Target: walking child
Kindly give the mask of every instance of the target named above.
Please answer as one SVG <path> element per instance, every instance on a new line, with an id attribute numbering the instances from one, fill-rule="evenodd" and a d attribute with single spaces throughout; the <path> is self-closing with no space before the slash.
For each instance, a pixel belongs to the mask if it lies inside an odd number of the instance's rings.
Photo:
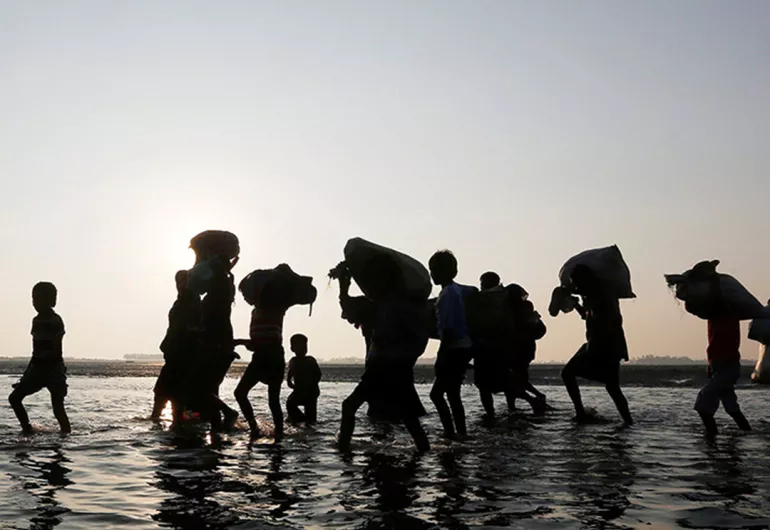
<path id="1" fill-rule="evenodd" d="M 65 332 L 64 324 L 60 316 L 54 311 L 57 301 L 57 289 L 51 282 L 40 282 L 33 287 L 32 294 L 33 305 L 37 313 L 32 322 L 33 351 L 31 360 L 20 381 L 15 386 L 8 399 L 25 433 L 31 432 L 32 428 L 26 411 L 22 403 L 24 398 L 45 388 L 49 391 L 54 415 L 59 423 L 61 432 L 65 434 L 71 432 L 71 427 L 64 405 L 64 400 L 67 395 L 66 367 L 63 361 L 62 343 Z"/>
<path id="2" fill-rule="evenodd" d="M 461 387 L 469 364 L 473 357 L 473 345 L 468 331 L 463 296 L 474 288 L 459 285 L 454 281 L 458 272 L 457 260 L 449 250 L 435 252 L 429 262 L 430 273 L 434 283 L 442 288 L 436 303 L 437 322 L 440 344 L 435 365 L 435 381 L 429 396 L 437 408 L 446 437 L 452 438 L 456 436 L 465 437 L 467 434 L 465 412 L 461 397 Z"/>
<path id="3" fill-rule="evenodd" d="M 289 420 L 295 423 L 304 422 L 310 424 L 317 422 L 317 403 L 320 393 L 319 384 L 322 376 L 320 368 L 315 358 L 307 355 L 308 351 L 308 340 L 306 336 L 301 334 L 294 334 L 290 340 L 291 351 L 296 355 L 289 362 L 287 376 L 287 386 L 293 390 L 288 397 L 286 406 Z M 304 408 L 303 412 L 300 407 Z"/>

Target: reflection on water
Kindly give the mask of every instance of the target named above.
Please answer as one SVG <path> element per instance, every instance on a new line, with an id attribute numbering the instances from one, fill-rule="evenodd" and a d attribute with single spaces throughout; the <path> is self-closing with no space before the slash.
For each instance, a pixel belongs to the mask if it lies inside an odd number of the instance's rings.
<path id="1" fill-rule="evenodd" d="M 559 389 L 548 389 L 554 408 L 542 421 L 516 415 L 489 427 L 478 420 L 482 412 L 474 388 L 464 389 L 472 438 L 462 444 L 439 439 L 440 424 L 434 414 L 424 418 L 434 446 L 428 454 L 417 456 L 403 427 L 388 429 L 359 417 L 351 455 L 341 456 L 334 445 L 341 403 L 351 386 L 324 383 L 317 426 L 289 428 L 280 447 L 265 439 L 251 445 L 245 429 L 212 440 L 200 425 L 174 431 L 137 417 L 137 411 L 147 409 L 153 380 L 72 378 L 70 384 L 75 435 L 62 439 L 52 433 L 21 437 L 9 407 L 0 409 L 0 528 L 28 529 L 177 528 L 181 529 L 326 528 L 345 529 L 406 528 L 522 528 L 527 530 L 577 528 L 770 528 L 770 424 L 762 416 L 768 393 L 763 389 L 742 392 L 740 400 L 757 431 L 744 436 L 727 424 L 715 445 L 704 442 L 697 416 L 692 415 L 692 389 L 628 389 L 638 424 L 627 430 L 618 429 L 614 408 L 603 389 L 586 388 L 585 395 L 610 421 L 590 426 L 574 426 L 568 396 Z M 46 396 L 32 396 L 29 401 L 36 418 L 51 408 Z M 257 410 L 268 411 L 264 395 L 254 395 Z M 230 393 L 236 381 L 227 381 L 223 392 Z M 427 402 L 428 386 L 419 389 Z"/>
<path id="2" fill-rule="evenodd" d="M 221 504 L 216 498 L 216 494 L 223 490 L 224 478 L 219 468 L 222 458 L 220 451 L 215 446 L 205 445 L 205 439 L 192 437 L 171 436 L 159 455 L 156 475 L 157 481 L 154 485 L 159 489 L 172 495 L 161 502 L 153 519 L 174 528 L 191 529 L 199 528 L 226 529 L 239 520 L 229 506 Z"/>
<path id="3" fill-rule="evenodd" d="M 24 490 L 30 495 L 34 496 L 37 502 L 34 515 L 30 519 L 30 529 L 35 530 L 51 529 L 59 525 L 62 521 L 62 515 L 71 511 L 59 503 L 56 497 L 58 492 L 73 483 L 67 476 L 71 471 L 66 465 L 69 461 L 62 452 L 60 446 L 54 446 L 46 450 L 39 449 L 34 452 L 24 450 L 16 452 L 13 461 L 26 471 L 23 475 L 16 475 L 11 478 L 21 483 Z"/>

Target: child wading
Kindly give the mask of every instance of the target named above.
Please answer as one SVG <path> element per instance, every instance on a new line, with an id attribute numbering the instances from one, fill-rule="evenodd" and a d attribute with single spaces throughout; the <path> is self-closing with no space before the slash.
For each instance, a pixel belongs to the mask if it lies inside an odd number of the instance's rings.
<path id="1" fill-rule="evenodd" d="M 57 302 L 57 288 L 50 282 L 40 282 L 33 287 L 32 294 L 33 305 L 38 314 L 33 318 L 32 325 L 33 348 L 31 360 L 18 384 L 13 385 L 14 389 L 9 397 L 9 401 L 17 417 L 24 432 L 31 432 L 32 428 L 26 411 L 22 402 L 24 398 L 46 388 L 50 393 L 53 412 L 59 424 L 62 433 L 68 433 L 72 430 L 64 406 L 64 400 L 67 394 L 66 368 L 63 361 L 62 343 L 65 332 L 63 321 L 54 310 Z"/>
<path id="2" fill-rule="evenodd" d="M 235 340 L 236 345 L 246 346 L 252 353 L 252 359 L 235 390 L 234 394 L 244 416 L 250 427 L 252 438 L 257 438 L 261 434 L 255 418 L 253 408 L 248 397 L 249 391 L 261 382 L 268 386 L 268 402 L 274 425 L 274 434 L 276 443 L 283 437 L 284 421 L 280 395 L 285 369 L 285 355 L 282 343 L 283 337 L 283 321 L 289 306 L 283 299 L 279 282 L 268 282 L 260 292 L 258 300 L 254 298 L 255 294 L 250 292 L 246 283 L 242 281 L 239 287 L 246 301 L 254 307 L 251 316 L 249 340 Z"/>
<path id="3" fill-rule="evenodd" d="M 586 342 L 567 364 L 562 371 L 562 377 L 569 395 L 573 402 L 576 412 L 576 422 L 586 422 L 591 420 L 583 405 L 577 381 L 577 376 L 602 383 L 613 400 L 626 425 L 633 424 L 627 401 L 621 390 L 619 380 L 620 362 L 629 358 L 618 299 L 606 293 L 601 284 L 589 268 L 581 265 L 575 268 L 571 278 L 573 290 L 582 297 L 583 304 L 576 303 L 575 308 L 586 323 Z"/>
<path id="4" fill-rule="evenodd" d="M 308 351 L 308 340 L 306 336 L 301 334 L 294 334 L 290 340 L 291 351 L 296 355 L 289 362 L 287 376 L 287 386 L 293 390 L 287 399 L 287 411 L 290 421 L 294 423 L 315 423 L 317 419 L 317 403 L 320 393 L 319 385 L 321 378 L 321 370 L 315 358 L 307 355 Z M 304 412 L 299 408 L 304 406 Z"/>
<path id="5" fill-rule="evenodd" d="M 465 411 L 461 398 L 461 387 L 469 364 L 473 357 L 473 346 L 468 330 L 463 299 L 465 294 L 476 289 L 470 287 L 462 286 L 454 282 L 458 269 L 456 258 L 449 250 L 436 252 L 430 259 L 429 266 L 432 279 L 436 285 L 440 285 L 442 289 L 436 303 L 437 322 L 440 344 L 435 365 L 435 380 L 430 396 L 438 412 L 446 437 L 452 438 L 458 435 L 462 437 L 467 436 Z"/>

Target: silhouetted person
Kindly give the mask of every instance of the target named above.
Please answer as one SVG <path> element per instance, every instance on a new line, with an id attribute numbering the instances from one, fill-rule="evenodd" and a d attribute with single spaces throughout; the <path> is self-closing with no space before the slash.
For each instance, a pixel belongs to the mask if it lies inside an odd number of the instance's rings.
<path id="1" fill-rule="evenodd" d="M 196 399 L 201 404 L 214 431 L 222 430 L 222 419 L 227 430 L 233 426 L 238 416 L 237 412 L 223 402 L 219 396 L 219 389 L 227 374 L 232 363 L 237 357 L 234 351 L 234 336 L 231 320 L 232 307 L 235 297 L 235 287 L 231 269 L 238 262 L 237 258 L 231 260 L 224 256 L 215 256 L 221 267 L 213 269 L 214 275 L 210 281 L 205 295 L 201 303 L 201 343 L 202 353 L 198 369 L 198 375 L 194 379 L 191 390 L 197 394 Z"/>
<path id="2" fill-rule="evenodd" d="M 429 396 L 436 406 L 446 436 L 451 438 L 458 435 L 463 437 L 467 435 L 465 412 L 461 397 L 461 387 L 469 364 L 473 357 L 473 344 L 468 330 L 463 297 L 471 288 L 454 283 L 458 270 L 456 258 L 449 250 L 435 252 L 428 263 L 433 281 L 442 288 L 436 303 L 437 321 L 440 344 L 435 365 L 435 381 Z"/>
<path id="3" fill-rule="evenodd" d="M 275 442 L 280 441 L 283 435 L 284 421 L 280 395 L 285 369 L 285 355 L 282 343 L 283 321 L 289 306 L 283 299 L 280 282 L 270 281 L 261 290 L 258 301 L 241 286 L 241 291 L 246 301 L 254 307 L 251 316 L 249 340 L 238 340 L 235 344 L 245 346 L 252 352 L 252 359 L 235 390 L 234 394 L 244 416 L 250 427 L 252 438 L 258 438 L 260 433 L 248 395 L 251 389 L 261 382 L 268 386 L 268 402 L 274 424 Z"/>
<path id="4" fill-rule="evenodd" d="M 168 401 L 171 401 L 175 421 L 179 420 L 183 411 L 184 386 L 189 375 L 201 319 L 201 302 L 199 296 L 188 289 L 188 271 L 182 269 L 176 273 L 175 278 L 177 297 L 168 314 L 168 326 L 166 334 L 160 346 L 165 362 L 160 372 L 154 389 L 155 397 L 151 418 L 155 419 L 159 418 Z"/>
<path id="5" fill-rule="evenodd" d="M 580 295 L 583 301 L 582 305 L 576 303 L 575 308 L 585 321 L 587 341 L 562 369 L 562 378 L 576 411 L 576 421 L 581 423 L 590 421 L 590 416 L 585 412 L 576 378 L 580 377 L 604 383 L 607 390 L 627 426 L 633 424 L 627 401 L 620 388 L 619 380 L 620 362 L 629 358 L 618 299 L 606 293 L 592 271 L 584 266 L 577 266 L 573 272 L 571 280 L 574 292 Z"/>
<path id="6" fill-rule="evenodd" d="M 496 272 L 489 271 L 482 274 L 480 278 L 480 289 L 483 291 L 487 291 L 501 286 L 501 280 L 500 276 Z"/>
<path id="7" fill-rule="evenodd" d="M 706 275 L 710 285 L 710 302 L 706 310 L 708 340 L 707 354 L 708 364 L 708 382 L 699 392 L 694 408 L 699 414 L 704 424 L 707 436 L 712 437 L 718 433 L 717 425 L 714 416 L 721 402 L 725 410 L 734 420 L 740 429 L 748 432 L 752 428 L 740 409 L 734 387 L 741 374 L 740 351 L 740 321 L 731 314 L 722 297 L 719 276 L 715 269 L 706 269 L 701 273 Z"/>
<path id="8" fill-rule="evenodd" d="M 414 385 L 413 367 L 429 341 L 426 321 L 420 311 L 424 305 L 410 300 L 405 296 L 404 281 L 400 270 L 393 260 L 384 254 L 370 260 L 367 268 L 369 293 L 374 303 L 374 315 L 371 345 L 365 370 L 358 385 L 343 402 L 341 424 L 338 444 L 343 451 L 349 448 L 355 426 L 355 414 L 365 401 L 382 411 L 385 417 L 400 419 L 412 437 L 418 450 L 427 451 L 431 446 L 418 418 L 426 413 Z"/>
<path id="9" fill-rule="evenodd" d="M 514 326 L 513 349 L 511 359 L 511 369 L 513 374 L 515 391 L 514 396 L 521 398 L 528 402 L 536 416 L 546 413 L 546 396 L 531 383 L 529 375 L 530 364 L 535 360 L 537 346 L 536 341 L 542 338 L 546 332 L 546 327 L 533 305 L 528 299 L 528 293 L 520 286 L 512 283 L 505 288 L 508 293 L 514 316 Z"/>
<path id="10" fill-rule="evenodd" d="M 502 291 L 506 296 L 511 318 L 511 327 L 498 337 L 479 337 L 479 344 L 475 344 L 474 378 L 479 389 L 482 404 L 489 420 L 495 417 L 493 393 L 501 391 L 505 393 L 509 410 L 514 411 L 516 397 L 521 398 L 528 402 L 536 415 L 542 415 L 545 411 L 545 396 L 534 387 L 529 380 L 529 366 L 535 357 L 536 343 L 545 333 L 545 326 L 528 298 L 528 293 L 516 283 L 503 288 L 499 275 L 493 272 L 485 272 L 480 279 L 481 291 Z"/>
<path id="11" fill-rule="evenodd" d="M 67 395 L 66 367 L 63 361 L 62 343 L 65 330 L 61 317 L 54 311 L 57 301 L 57 288 L 50 282 L 40 282 L 33 287 L 32 294 L 33 305 L 38 314 L 33 318 L 31 332 L 33 339 L 32 357 L 19 383 L 13 385 L 14 389 L 9 397 L 9 402 L 17 417 L 24 432 L 29 433 L 32 429 L 27 413 L 22 403 L 24 398 L 46 388 L 50 393 L 53 412 L 60 426 L 61 433 L 71 433 L 71 426 L 64 407 L 64 400 Z"/>
<path id="12" fill-rule="evenodd" d="M 512 364 L 513 342 L 508 330 L 494 329 L 472 336 L 474 347 L 474 384 L 478 389 L 486 420 L 494 420 L 496 415 L 493 394 L 504 391 L 510 409 L 515 400 L 515 391 L 513 375 L 511 368 Z M 481 275 L 480 280 L 481 291 L 502 293 L 504 289 L 497 273 L 489 271 Z"/>
<path id="13" fill-rule="evenodd" d="M 322 376 L 320 368 L 315 358 L 307 355 L 308 351 L 308 340 L 306 336 L 301 334 L 294 334 L 290 340 L 291 351 L 296 355 L 289 362 L 287 376 L 287 386 L 293 390 L 287 398 L 287 411 L 290 421 L 297 423 L 302 422 L 314 424 L 317 420 L 317 402 L 320 395 L 319 384 Z M 304 407 L 304 413 L 300 408 Z"/>
<path id="14" fill-rule="evenodd" d="M 339 281 L 339 301 L 342 312 L 341 317 L 361 331 L 365 344 L 365 367 L 368 363 L 375 315 L 375 303 L 365 296 L 351 296 L 349 292 L 352 279 L 345 263 L 343 262 L 330 271 L 330 277 Z M 382 407 L 378 407 L 377 402 L 373 402 L 368 405 L 367 415 L 374 420 L 393 421 L 400 421 L 400 418 L 388 418 L 386 412 Z"/>

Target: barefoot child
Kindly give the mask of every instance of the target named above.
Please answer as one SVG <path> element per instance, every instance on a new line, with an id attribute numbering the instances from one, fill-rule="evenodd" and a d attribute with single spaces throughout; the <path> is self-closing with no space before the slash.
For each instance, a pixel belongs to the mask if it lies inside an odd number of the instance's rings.
<path id="1" fill-rule="evenodd" d="M 53 411 L 63 433 L 69 433 L 71 428 L 64 406 L 64 400 L 67 394 L 66 369 L 63 361 L 62 342 L 65 331 L 63 321 L 54 310 L 57 300 L 57 289 L 51 282 L 40 282 L 34 286 L 32 293 L 33 305 L 38 314 L 33 318 L 32 325 L 33 349 L 32 358 L 19 383 L 14 385 L 14 389 L 9 397 L 9 401 L 19 421 L 24 432 L 31 432 L 32 428 L 26 411 L 22 403 L 24 398 L 46 388 L 50 391 Z"/>
<path id="2" fill-rule="evenodd" d="M 576 411 L 576 422 L 588 422 L 590 418 L 583 405 L 577 381 L 577 376 L 604 383 L 607 391 L 613 400 L 626 425 L 633 424 L 627 401 L 621 390 L 619 380 L 620 362 L 629 359 L 618 299 L 605 292 L 595 275 L 588 267 L 581 265 L 575 268 L 571 278 L 573 291 L 582 297 L 583 304 L 576 303 L 574 307 L 586 322 L 586 342 L 567 364 L 562 371 L 562 378 Z"/>
<path id="3" fill-rule="evenodd" d="M 436 303 L 436 311 L 440 344 L 435 365 L 435 381 L 430 394 L 431 399 L 436 407 L 444 430 L 444 435 L 449 438 L 457 436 L 463 437 L 467 435 L 465 412 L 461 397 L 461 387 L 469 364 L 473 357 L 472 343 L 467 324 L 463 296 L 472 288 L 459 285 L 454 281 L 458 271 L 457 260 L 449 250 L 435 252 L 429 262 L 430 273 L 434 283 L 442 288 Z"/>
<path id="4" fill-rule="evenodd" d="M 308 340 L 306 336 L 301 334 L 294 334 L 290 340 L 291 351 L 296 355 L 289 362 L 287 376 L 287 386 L 293 390 L 289 396 L 286 404 L 289 420 L 295 423 L 304 422 L 310 424 L 315 423 L 317 419 L 317 401 L 320 394 L 319 384 L 321 379 L 321 371 L 315 358 L 307 355 L 308 351 Z M 304 412 L 298 408 L 304 406 Z"/>

